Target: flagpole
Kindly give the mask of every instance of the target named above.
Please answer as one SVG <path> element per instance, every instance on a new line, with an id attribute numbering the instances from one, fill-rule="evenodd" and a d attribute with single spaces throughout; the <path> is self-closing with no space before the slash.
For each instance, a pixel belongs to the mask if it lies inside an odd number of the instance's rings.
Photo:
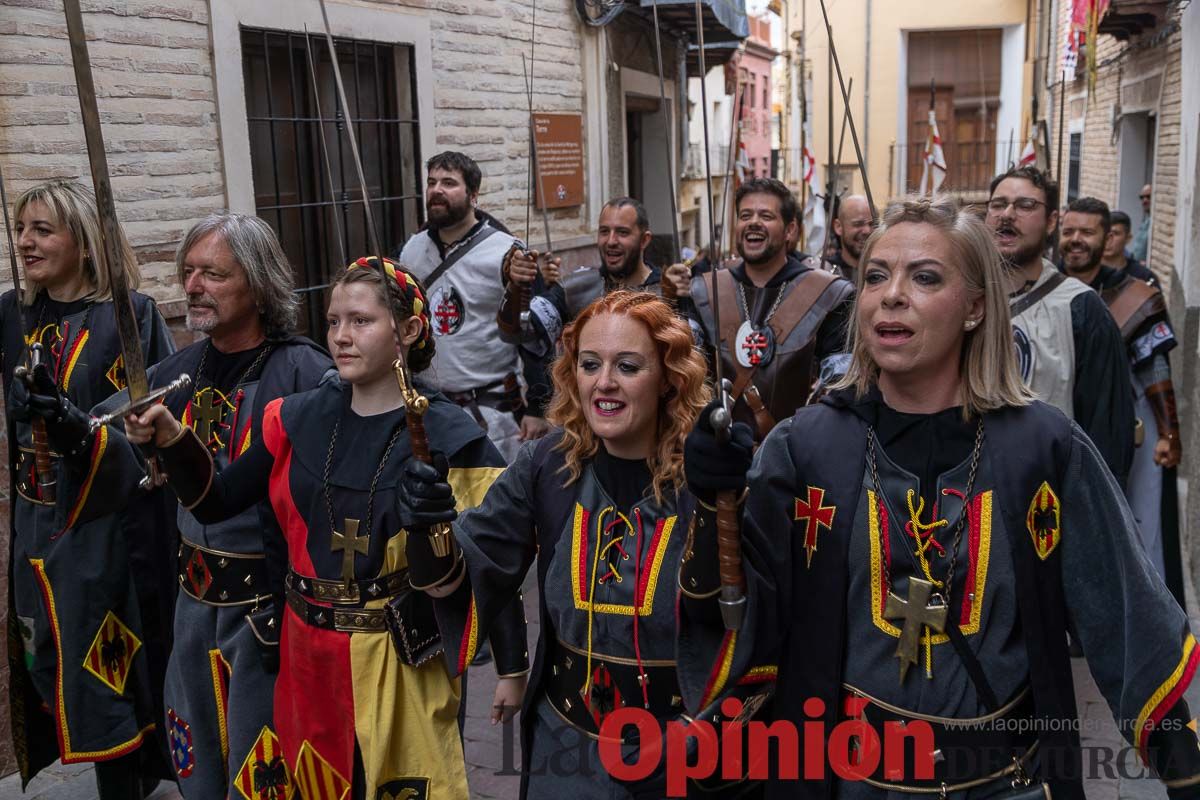
<path id="1" fill-rule="evenodd" d="M 1063 129 L 1065 122 L 1065 70 L 1061 74 L 1059 100 L 1059 123 L 1057 135 L 1056 182 L 1059 187 L 1061 198 L 1062 186 L 1062 163 L 1063 141 Z"/>
<path id="2" fill-rule="evenodd" d="M 832 28 L 826 25 L 828 42 L 827 53 L 827 142 L 828 156 L 826 182 L 826 197 L 828 205 L 827 218 L 831 220 L 835 212 L 834 203 L 835 196 L 834 177 L 835 166 L 833 162 L 834 155 L 833 146 L 834 127 L 833 116 L 833 74 L 834 70 Z"/>
<path id="3" fill-rule="evenodd" d="M 847 127 L 848 115 L 848 108 L 844 112 L 838 141 L 837 158 L 836 163 L 840 164 L 843 155 L 844 145 L 844 141 Z M 853 80 L 852 76 L 847 84 L 847 97 L 852 96 Z"/>
<path id="4" fill-rule="evenodd" d="M 823 17 L 828 36 L 830 51 L 837 74 L 850 127 L 851 136 L 855 149 L 857 162 L 871 214 L 873 219 L 877 217 L 877 210 L 873 198 L 866 166 L 853 117 L 849 107 L 849 101 L 845 82 L 842 75 L 833 40 L 832 31 L 828 16 L 825 0 L 820 0 Z"/>
<path id="5" fill-rule="evenodd" d="M 798 93 L 800 105 L 800 151 L 797 157 L 800 165 L 799 174 L 800 184 L 800 209 L 806 208 L 808 183 L 805 177 L 807 169 L 806 159 L 807 141 L 807 130 L 806 61 L 806 52 L 805 43 L 807 31 L 806 16 L 807 0 L 801 0 L 802 22 L 799 40 L 799 62 L 798 66 L 799 82 Z M 802 223 L 799 242 L 801 252 L 806 252 L 806 232 Z"/>

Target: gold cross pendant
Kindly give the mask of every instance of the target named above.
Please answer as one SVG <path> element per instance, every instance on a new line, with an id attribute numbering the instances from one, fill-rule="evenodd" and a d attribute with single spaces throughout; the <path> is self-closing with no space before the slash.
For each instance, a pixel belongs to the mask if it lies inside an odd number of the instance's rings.
<path id="1" fill-rule="evenodd" d="M 949 608 L 945 603 L 930 605 L 929 601 L 935 587 L 931 582 L 910 576 L 907 601 L 889 590 L 883 615 L 888 620 L 904 620 L 895 654 L 900 662 L 900 682 L 903 683 L 908 668 L 919 662 L 919 637 L 924 626 L 940 633 L 945 631 Z"/>
<path id="2" fill-rule="evenodd" d="M 194 428 L 197 435 L 206 446 L 210 445 L 212 438 L 215 424 L 220 422 L 223 409 L 221 404 L 214 405 L 215 388 L 209 388 L 207 392 L 202 392 L 193 410 Z"/>
<path id="3" fill-rule="evenodd" d="M 342 561 L 341 578 L 348 588 L 353 581 L 355 572 L 355 553 L 368 554 L 369 532 L 360 537 L 356 534 L 361 520 L 346 518 L 344 522 L 345 534 L 335 530 L 332 534 L 331 549 L 334 552 L 342 551 Z"/>

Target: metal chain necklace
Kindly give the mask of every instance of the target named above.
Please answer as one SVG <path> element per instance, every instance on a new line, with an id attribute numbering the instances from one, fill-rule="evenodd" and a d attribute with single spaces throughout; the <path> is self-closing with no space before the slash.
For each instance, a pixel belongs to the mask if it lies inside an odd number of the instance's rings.
<path id="1" fill-rule="evenodd" d="M 357 535 L 359 520 L 346 518 L 344 530 L 339 531 L 334 520 L 330 488 L 333 457 L 340 428 L 340 415 L 334 426 L 325 463 L 323 477 L 323 493 L 331 537 L 331 548 L 334 552 L 341 551 L 343 555 L 341 578 L 348 587 L 354 578 L 354 556 L 356 552 L 366 555 L 373 524 L 373 505 L 377 486 L 395 444 L 405 428 L 399 421 L 389 441 L 371 482 L 368 494 L 365 534 L 361 537 Z"/>
<path id="2" fill-rule="evenodd" d="M 241 374 L 227 396 L 222 393 L 222 403 L 214 406 L 213 395 L 220 392 L 211 378 L 208 378 L 208 394 L 202 396 L 203 388 L 197 388 L 194 396 L 195 404 L 193 411 L 194 429 L 201 440 L 207 446 L 211 446 L 216 429 L 223 424 L 229 395 L 235 394 L 260 365 L 264 362 L 273 349 L 273 345 L 269 344 L 262 348 L 254 360 Z M 209 352 L 213 347 L 211 337 L 206 342 L 196 371 L 197 385 L 204 374 L 204 370 Z M 221 445 L 217 434 L 217 444 Z"/>
<path id="3" fill-rule="evenodd" d="M 268 344 L 259 353 L 252 363 L 243 371 L 241 375 L 237 380 L 232 391 L 236 391 L 265 359 L 273 349 L 274 345 Z M 196 371 L 197 381 L 204 376 L 204 369 L 210 349 L 213 347 L 211 338 L 208 338 Z M 210 385 L 214 386 L 210 378 Z"/>
<path id="4" fill-rule="evenodd" d="M 786 294 L 791 279 L 782 282 L 778 292 L 761 325 L 755 325 L 752 320 L 747 301 L 744 282 L 736 281 L 736 292 L 744 320 L 738 329 L 734 345 L 736 362 L 744 368 L 754 368 L 765 367 L 773 358 L 775 347 L 774 330 L 770 327 L 770 323 Z"/>
<path id="5" fill-rule="evenodd" d="M 921 552 L 920 527 L 930 528 L 930 538 L 935 524 L 922 525 L 916 518 L 909 498 L 909 513 L 918 549 L 916 556 L 924 567 L 927 580 L 913 576 L 909 578 L 908 599 L 904 600 L 892 592 L 890 569 L 886 559 L 880 558 L 885 598 L 884 619 L 903 620 L 896 653 L 900 661 L 900 679 L 902 683 L 909 666 L 917 663 L 918 635 L 923 632 L 927 677 L 932 678 L 932 643 L 931 628 L 939 633 L 944 632 L 947 623 L 960 544 L 973 491 L 984 440 L 984 426 L 981 418 L 977 426 L 967 482 L 962 505 L 954 530 L 949 566 L 940 588 L 936 586 L 931 570 Z M 884 498 L 883 487 L 878 474 L 876 452 L 876 437 L 874 427 L 868 426 L 867 436 L 868 462 L 872 483 L 877 493 Z"/>

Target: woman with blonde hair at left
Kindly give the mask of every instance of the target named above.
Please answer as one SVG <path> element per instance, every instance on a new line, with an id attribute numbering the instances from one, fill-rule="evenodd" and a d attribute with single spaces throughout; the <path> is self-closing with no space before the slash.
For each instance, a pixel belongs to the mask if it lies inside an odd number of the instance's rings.
<path id="1" fill-rule="evenodd" d="M 597 736 L 606 714 L 627 705 L 646 709 L 663 724 L 683 714 L 674 664 L 676 576 L 685 548 L 688 520 L 694 500 L 683 485 L 683 441 L 710 395 L 703 358 L 693 346 L 689 327 L 660 299 L 650 294 L 619 291 L 593 302 L 563 331 L 563 353 L 553 367 L 554 395 L 548 417 L 559 429 L 538 441 L 527 443 L 478 508 L 459 516 L 453 527 L 458 545 L 439 559 L 422 536 L 408 538 L 409 563 L 428 575 L 421 583 L 438 599 L 435 604 L 451 670 L 461 671 L 472 659 L 478 641 L 503 605 L 517 592 L 536 556 L 541 626 L 522 722 L 522 798 L 604 798 L 664 796 L 662 783 L 621 784 L 608 775 L 600 761 Z M 443 477 L 427 466 L 409 465 L 403 488 L 411 507 L 424 509 L 423 524 L 449 520 L 454 503 Z"/>
<path id="2" fill-rule="evenodd" d="M 24 298 L 11 290 L 0 298 L 0 347 L 6 396 L 12 507 L 9 642 L 22 642 L 23 648 L 10 649 L 12 723 L 23 781 L 58 758 L 65 763 L 95 762 L 100 798 L 141 798 L 143 778 L 172 777 L 164 743 L 153 733 L 162 715 L 162 681 L 170 635 L 170 611 L 175 590 L 165 570 L 152 569 L 157 557 L 121 526 L 99 521 L 75 525 L 84 498 L 52 495 L 61 470 L 60 456 L 69 455 L 80 439 L 56 433 L 70 428 L 51 425 L 49 469 L 35 469 L 31 419 L 35 416 L 57 419 L 88 409 L 125 387 L 124 366 L 95 200 L 90 190 L 75 181 L 50 181 L 28 189 L 14 201 L 14 241 L 24 269 Z M 130 294 L 147 367 L 175 350 L 168 330 L 151 297 L 134 291 Z M 40 345 L 42 364 L 34 373 L 41 397 L 71 401 L 42 409 L 13 374 L 18 366 L 29 366 L 30 345 Z M 136 259 L 123 231 L 118 226 L 116 243 L 129 287 L 136 289 L 140 280 Z"/>

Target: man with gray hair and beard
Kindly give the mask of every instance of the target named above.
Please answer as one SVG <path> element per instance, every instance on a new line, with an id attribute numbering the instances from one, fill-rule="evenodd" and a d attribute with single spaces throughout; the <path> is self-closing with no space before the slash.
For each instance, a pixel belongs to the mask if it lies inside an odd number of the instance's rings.
<path id="1" fill-rule="evenodd" d="M 144 494 L 135 489 L 141 474 L 141 456 L 116 427 L 108 425 L 99 457 L 73 471 L 72 481 L 92 481 L 82 516 L 106 514 L 136 521 L 142 535 L 170 544 L 180 587 L 175 609 L 174 644 L 169 654 L 165 688 L 166 732 L 181 792 L 187 800 L 219 800 L 236 794 L 235 785 L 257 798 L 254 787 L 275 770 L 274 756 L 282 754 L 271 723 L 285 581 L 291 587 L 284 541 L 267 502 L 215 525 L 202 525 L 163 488 Z M 188 232 L 176 254 L 177 273 L 187 297 L 187 329 L 207 335 L 157 364 L 148 374 L 151 390 L 168 384 L 184 373 L 193 377 L 190 392 L 175 392 L 164 399 L 174 415 L 206 443 L 220 469 L 237 459 L 260 433 L 265 406 L 273 399 L 314 388 L 333 367 L 329 355 L 310 340 L 293 334 L 299 307 L 292 270 L 272 229 L 258 217 L 229 213 L 208 215 Z M 94 413 L 118 406 L 128 398 L 123 392 Z M 359 586 L 349 585 L 340 599 L 359 598 Z M 324 587 L 300 586 L 296 590 L 314 592 Z"/>

